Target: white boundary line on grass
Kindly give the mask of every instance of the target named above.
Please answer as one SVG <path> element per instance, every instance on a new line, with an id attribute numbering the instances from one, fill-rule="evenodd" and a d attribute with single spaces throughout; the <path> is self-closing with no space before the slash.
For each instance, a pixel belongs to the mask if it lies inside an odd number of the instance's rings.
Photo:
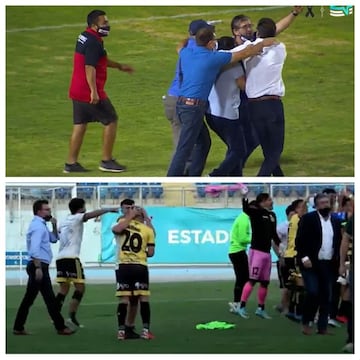
<path id="1" fill-rule="evenodd" d="M 175 15 L 167 16 L 153 16 L 145 18 L 131 18 L 119 20 L 111 20 L 111 24 L 119 24 L 131 22 L 146 21 L 153 21 L 171 19 L 187 18 L 189 17 L 193 18 L 197 17 L 204 16 L 223 14 L 234 13 L 240 9 L 238 8 L 234 8 L 221 11 L 214 11 L 198 13 L 192 13 Z M 41 26 L 30 28 L 18 28 L 6 30 L 6 33 L 31 32 L 29 31 L 41 31 L 56 30 L 65 28 L 69 28 L 80 27 L 86 25 L 85 23 L 74 23 L 72 24 L 65 24 L 50 26 Z M 254 11 L 273 10 L 278 9 L 285 8 L 285 6 L 272 6 L 267 7 L 260 7 L 242 8 L 241 11 L 243 12 Z"/>

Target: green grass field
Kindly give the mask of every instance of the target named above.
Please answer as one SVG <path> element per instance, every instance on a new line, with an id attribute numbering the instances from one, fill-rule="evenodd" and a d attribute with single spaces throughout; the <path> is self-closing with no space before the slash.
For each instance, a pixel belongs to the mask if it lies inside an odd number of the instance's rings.
<path id="1" fill-rule="evenodd" d="M 72 58 L 77 35 L 84 30 L 86 15 L 93 8 L 64 6 L 56 7 L 6 6 L 6 176 L 65 176 L 62 172 L 72 127 L 72 105 L 68 97 L 68 88 L 72 70 Z M 136 71 L 132 76 L 109 69 L 107 91 L 118 112 L 120 120 L 114 155 L 120 162 L 128 166 L 128 171 L 121 176 L 165 176 L 172 152 L 171 128 L 164 115 L 161 97 L 166 93 L 174 74 L 177 55 L 174 47 L 187 35 L 188 24 L 192 19 L 223 20 L 216 27 L 217 36 L 230 35 L 229 25 L 233 16 L 242 13 L 249 15 L 255 24 L 261 17 L 266 16 L 279 20 L 290 12 L 291 7 L 269 8 L 239 7 L 151 7 L 118 7 L 105 7 L 113 29 L 105 44 L 110 58 L 134 66 Z M 288 55 L 283 74 L 286 90 L 284 101 L 286 121 L 286 139 L 282 162 L 286 176 L 354 176 L 354 16 L 330 17 L 327 6 L 323 19 L 320 15 L 320 7 L 314 7 L 315 18 L 305 18 L 305 10 L 287 31 L 278 37 L 286 44 Z M 101 154 L 101 125 L 91 124 L 85 139 L 79 161 L 93 171 L 85 176 L 114 176 L 102 173 L 97 169 Z M 225 147 L 213 133 L 213 143 L 204 174 L 209 173 L 223 158 Z M 244 176 L 255 176 L 262 161 L 262 155 L 259 149 L 250 157 L 244 172 Z"/>
<path id="2" fill-rule="evenodd" d="M 334 330 L 335 336 L 323 336 L 317 335 L 305 336 L 300 333 L 300 326 L 281 316 L 271 308 L 279 301 L 279 290 L 276 283 L 271 284 L 267 305 L 269 313 L 274 317 L 270 320 L 264 320 L 252 315 L 248 321 L 228 312 L 227 302 L 231 300 L 233 283 L 226 281 L 215 282 L 205 281 L 205 282 L 153 284 L 151 301 L 152 330 L 156 337 L 154 341 L 134 340 L 119 342 L 116 338 L 116 302 L 113 285 L 89 285 L 77 317 L 86 326 L 70 337 L 60 337 L 54 332 L 40 295 L 30 312 L 26 328 L 34 334 L 30 336 L 14 336 L 11 332 L 14 316 L 26 288 L 18 286 L 6 286 L 6 324 L 7 328 L 6 353 L 303 353 L 339 353 L 344 344 L 346 337 L 345 327 Z M 214 320 L 232 322 L 237 326 L 230 330 L 195 330 L 195 324 L 208 322 Z M 254 293 L 249 301 L 248 309 L 252 314 L 256 307 L 256 294 Z M 141 329 L 140 316 L 136 328 Z M 68 308 L 65 304 L 63 314 Z"/>

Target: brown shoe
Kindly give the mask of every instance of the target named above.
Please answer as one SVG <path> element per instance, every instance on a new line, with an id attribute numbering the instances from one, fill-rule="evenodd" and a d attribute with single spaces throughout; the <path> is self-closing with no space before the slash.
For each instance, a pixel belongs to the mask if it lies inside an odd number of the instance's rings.
<path id="1" fill-rule="evenodd" d="M 23 330 L 13 330 L 13 334 L 16 335 L 30 335 L 29 331 L 28 333 L 25 329 Z"/>
<path id="2" fill-rule="evenodd" d="M 335 334 L 326 330 L 318 330 L 317 333 L 319 335 L 333 335 Z"/>
<path id="3" fill-rule="evenodd" d="M 76 332 L 66 327 L 62 330 L 58 330 L 57 333 L 60 335 L 71 335 L 75 333 Z"/>
<path id="4" fill-rule="evenodd" d="M 303 325 L 302 328 L 302 333 L 305 335 L 312 335 L 312 329 L 311 327 L 307 325 Z"/>

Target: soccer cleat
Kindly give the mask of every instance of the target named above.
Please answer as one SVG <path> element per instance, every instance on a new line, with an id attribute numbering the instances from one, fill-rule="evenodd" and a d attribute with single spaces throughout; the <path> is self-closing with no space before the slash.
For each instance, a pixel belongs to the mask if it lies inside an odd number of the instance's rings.
<path id="1" fill-rule="evenodd" d="M 75 321 L 70 318 L 65 321 L 65 325 L 69 328 L 75 331 L 79 328 L 84 328 L 84 325 L 83 325 L 79 323 L 75 319 Z"/>
<path id="2" fill-rule="evenodd" d="M 318 330 L 317 333 L 319 335 L 333 335 L 335 334 L 326 330 Z"/>
<path id="3" fill-rule="evenodd" d="M 149 330 L 148 335 L 148 337 L 150 340 L 155 339 L 155 335 L 151 332 Z"/>
<path id="4" fill-rule="evenodd" d="M 125 338 L 128 339 L 139 339 L 140 337 L 141 336 L 137 333 L 131 328 L 127 328 L 125 331 Z"/>
<path id="5" fill-rule="evenodd" d="M 266 311 L 260 308 L 257 308 L 256 312 L 255 310 L 255 315 L 256 315 L 264 319 L 272 319 L 266 312 Z"/>
<path id="6" fill-rule="evenodd" d="M 144 327 L 141 334 L 141 338 L 145 340 L 150 340 L 154 338 L 153 334 L 151 333 L 150 333 L 149 329 L 145 328 Z"/>
<path id="7" fill-rule="evenodd" d="M 74 164 L 70 164 L 66 163 L 65 164 L 63 172 L 66 173 L 75 173 L 84 172 L 88 172 L 89 170 L 83 167 L 80 163 L 76 162 Z"/>
<path id="8" fill-rule="evenodd" d="M 247 312 L 245 307 L 241 307 L 243 308 L 239 308 L 237 311 L 237 314 L 241 316 L 242 318 L 247 319 L 249 318 L 249 316 Z"/>
<path id="9" fill-rule="evenodd" d="M 308 325 L 303 325 L 302 328 L 302 332 L 303 334 L 309 336 L 307 335 L 312 335 L 312 329 L 310 325 L 310 324 Z"/>
<path id="10" fill-rule="evenodd" d="M 328 325 L 335 328 L 340 328 L 341 326 L 339 322 L 334 319 L 329 319 L 328 321 Z"/>
<path id="11" fill-rule="evenodd" d="M 126 171 L 126 167 L 118 163 L 115 159 L 110 159 L 112 160 L 105 161 L 101 161 L 99 168 L 99 170 L 103 171 L 104 172 L 112 172 L 119 173 L 125 171 Z"/>
<path id="12" fill-rule="evenodd" d="M 236 314 L 239 306 L 238 303 L 234 302 L 229 302 L 228 305 L 229 305 L 229 309 L 230 313 L 232 313 Z"/>
<path id="13" fill-rule="evenodd" d="M 126 338 L 125 330 L 118 330 L 117 337 L 118 340 L 125 340 Z"/>
<path id="14" fill-rule="evenodd" d="M 58 335 L 71 335 L 75 333 L 75 330 L 73 330 L 67 327 L 63 328 L 65 329 L 59 330 L 57 331 Z"/>

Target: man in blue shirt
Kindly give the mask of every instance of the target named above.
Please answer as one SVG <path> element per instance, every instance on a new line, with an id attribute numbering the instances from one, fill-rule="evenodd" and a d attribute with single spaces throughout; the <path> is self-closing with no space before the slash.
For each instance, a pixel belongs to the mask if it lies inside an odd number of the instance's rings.
<path id="1" fill-rule="evenodd" d="M 29 260 L 26 271 L 29 276 L 26 291 L 17 313 L 13 328 L 13 335 L 28 335 L 28 333 L 24 328 L 30 308 L 33 304 L 39 292 L 39 290 L 46 304 L 48 312 L 59 335 L 70 335 L 74 332 L 65 326 L 64 319 L 61 314 L 54 294 L 48 269 L 52 259 L 51 243 L 56 243 L 58 237 L 56 219 L 51 217 L 51 210 L 47 200 L 36 200 L 33 205 L 33 209 L 34 217 L 30 225 L 26 235 L 26 243 Z M 53 230 L 51 233 L 46 225 L 46 220 L 52 223 Z"/>
<path id="2" fill-rule="evenodd" d="M 181 124 L 177 115 L 176 110 L 176 105 L 179 93 L 180 88 L 179 69 L 179 59 L 176 64 L 176 68 L 175 75 L 169 89 L 167 95 L 163 95 L 163 102 L 165 113 L 166 118 L 170 121 L 172 129 L 173 141 L 173 148 L 175 153 L 178 142 L 180 134 Z M 202 28 L 209 28 L 214 30 L 214 26 L 209 24 L 205 20 L 199 19 L 197 20 L 193 20 L 189 25 L 189 36 L 182 45 L 190 48 L 196 46 L 195 36 L 198 30 Z M 191 162 L 191 154 L 186 164 L 185 175 Z M 210 147 L 210 142 L 208 146 Z"/>
<path id="3" fill-rule="evenodd" d="M 260 53 L 264 47 L 274 44 L 274 39 L 268 39 L 255 45 L 250 45 L 244 49 L 237 52 L 230 53 L 222 52 L 214 52 L 216 45 L 216 40 L 212 29 L 206 28 L 202 28 L 196 34 L 196 46 L 191 48 L 186 47 L 180 50 L 179 68 L 180 70 L 180 89 L 177 104 L 177 114 L 181 123 L 181 130 L 178 144 L 174 155 L 168 170 L 167 176 L 183 176 L 186 162 L 192 152 L 192 162 L 189 168 L 189 176 L 201 176 L 209 150 L 210 135 L 203 119 L 208 105 L 207 100 L 211 89 L 221 69 L 227 64 L 236 62 Z"/>

